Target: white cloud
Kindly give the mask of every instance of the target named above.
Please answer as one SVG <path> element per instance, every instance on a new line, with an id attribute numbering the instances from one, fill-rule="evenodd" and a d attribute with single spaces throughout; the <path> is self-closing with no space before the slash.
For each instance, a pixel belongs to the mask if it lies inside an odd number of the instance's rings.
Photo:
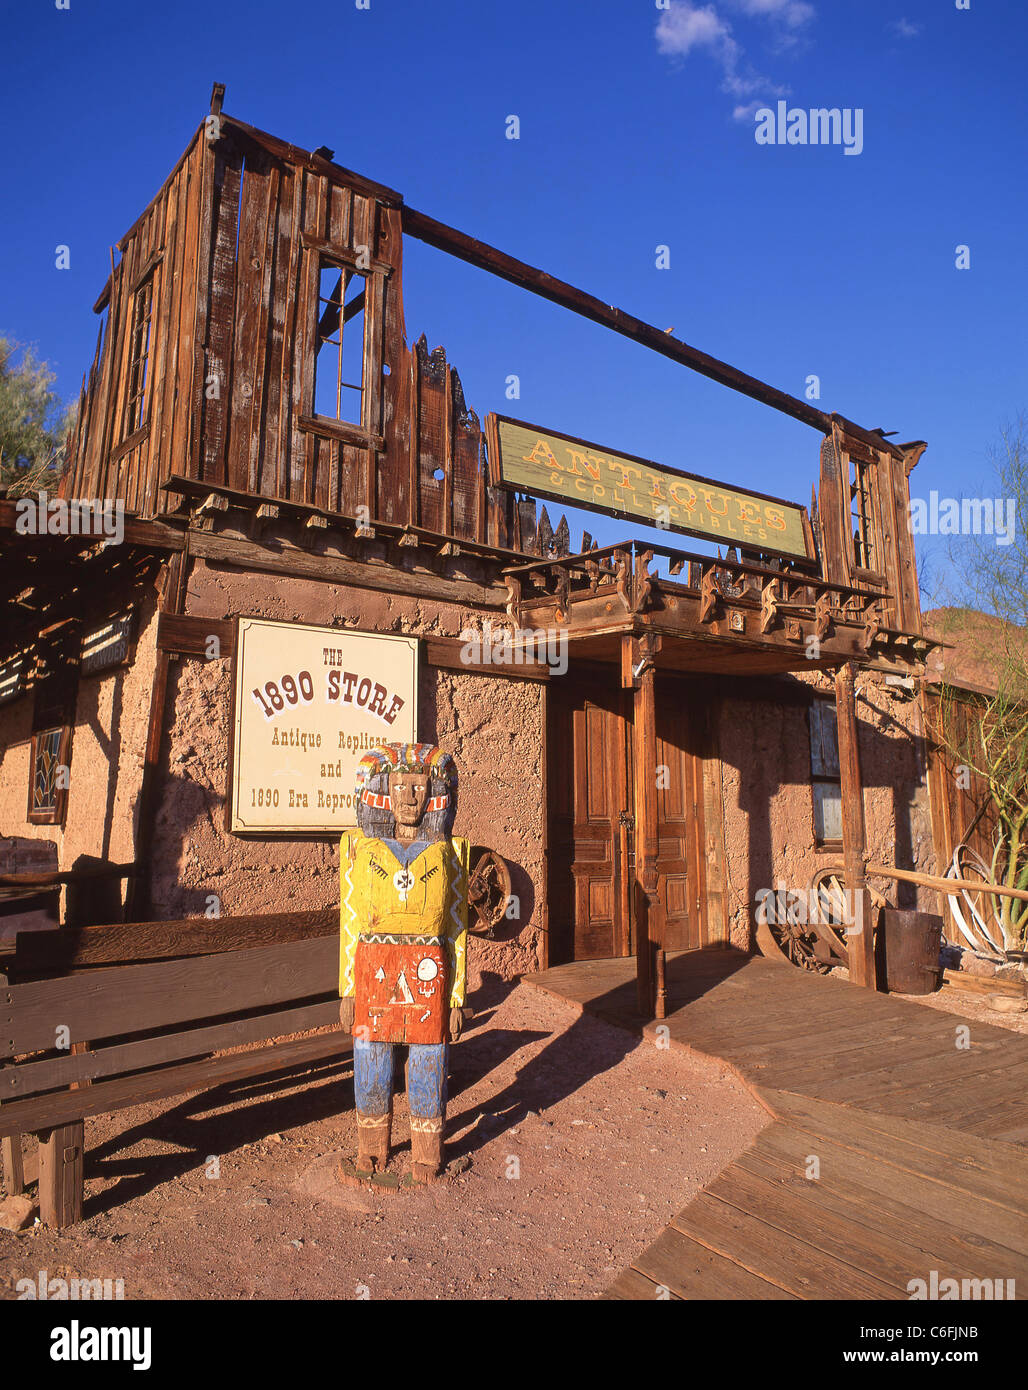
<path id="1" fill-rule="evenodd" d="M 791 29 L 800 28 L 812 20 L 815 14 L 814 6 L 805 0 L 732 0 L 746 15 L 766 17 L 781 22 Z"/>
<path id="2" fill-rule="evenodd" d="M 922 26 L 907 20 L 904 16 L 890 23 L 890 28 L 899 36 L 905 38 L 913 38 L 919 35 L 922 30 Z"/>
<path id="3" fill-rule="evenodd" d="M 663 11 L 656 30 L 659 52 L 683 57 L 696 47 L 707 47 L 723 53 L 726 47 L 736 48 L 735 41 L 731 37 L 730 27 L 718 16 L 712 4 L 701 8 L 695 7 L 686 0 L 678 0 L 667 10 Z"/>
<path id="4" fill-rule="evenodd" d="M 656 29 L 658 48 L 661 53 L 680 59 L 695 51 L 705 50 L 722 69 L 722 90 L 742 104 L 736 106 L 733 115 L 738 120 L 750 117 L 756 104 L 746 102 L 759 94 L 765 99 L 785 95 L 789 89 L 773 83 L 754 69 L 746 60 L 742 49 L 734 37 L 730 24 L 718 14 L 713 4 L 698 6 L 687 0 L 672 0 L 671 7 L 662 13 Z M 739 0 L 744 4 L 782 8 L 787 5 L 802 5 L 802 0 Z"/>
<path id="5" fill-rule="evenodd" d="M 794 52 L 807 45 L 805 29 L 816 16 L 815 6 L 807 0 L 726 0 L 726 4 L 749 17 L 767 21 L 770 30 L 772 51 L 777 53 Z"/>

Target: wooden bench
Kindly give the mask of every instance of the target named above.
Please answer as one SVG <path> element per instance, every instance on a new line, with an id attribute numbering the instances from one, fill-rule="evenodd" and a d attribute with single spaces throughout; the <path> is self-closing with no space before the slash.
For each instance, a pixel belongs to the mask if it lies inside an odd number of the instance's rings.
<path id="1" fill-rule="evenodd" d="M 82 1219 L 84 1118 L 254 1077 L 289 1071 L 349 1054 L 353 1040 L 338 1026 L 338 909 L 323 912 L 98 927 L 22 935 L 0 978 L 0 1126 L 9 1191 L 19 1188 L 20 1135 L 31 1134 L 39 1139 L 39 1200 L 41 1221 L 58 1229 Z M 333 1031 L 299 1039 L 288 1036 L 328 1026 Z M 242 1045 L 251 1045 L 247 1051 L 211 1056 Z"/>
<path id="2" fill-rule="evenodd" d="M 18 931 L 51 930 L 57 926 L 60 888 L 55 883 L 58 861 L 58 845 L 49 841 L 15 837 L 0 837 L 0 953 L 12 948 Z"/>

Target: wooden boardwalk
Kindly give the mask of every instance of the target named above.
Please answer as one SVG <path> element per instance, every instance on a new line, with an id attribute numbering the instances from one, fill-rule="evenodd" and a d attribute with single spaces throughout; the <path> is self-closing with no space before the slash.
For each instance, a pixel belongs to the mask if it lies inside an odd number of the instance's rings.
<path id="1" fill-rule="evenodd" d="M 650 1300 L 659 1294 L 686 1299 L 907 1299 L 914 1279 L 1002 1280 L 1001 1297 L 1009 1296 L 1009 1279 L 1028 1289 L 1028 1047 L 1028 1037 L 737 952 L 712 950 L 679 954 L 669 960 L 669 1042 L 726 1061 L 775 1118 L 754 1143 L 695 1198 L 614 1283 L 607 1297 Z M 657 1022 L 642 1026 L 635 1012 L 634 960 L 618 959 L 562 965 L 524 980 L 611 1022 L 656 1036 Z"/>

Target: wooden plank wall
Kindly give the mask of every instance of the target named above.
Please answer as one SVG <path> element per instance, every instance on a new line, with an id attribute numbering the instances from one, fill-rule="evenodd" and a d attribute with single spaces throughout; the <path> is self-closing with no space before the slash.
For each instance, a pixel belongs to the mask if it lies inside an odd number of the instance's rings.
<path id="1" fill-rule="evenodd" d="M 878 457 L 878 474 L 883 522 L 891 531 L 895 557 L 888 574 L 889 586 L 895 596 L 896 626 L 903 631 L 919 633 L 923 632 L 914 537 L 910 525 L 910 493 L 907 461 L 882 452 Z M 919 458 L 919 448 L 915 453 Z"/>
<path id="2" fill-rule="evenodd" d="M 978 722 L 981 700 L 970 694 L 940 693 L 927 687 L 924 692 L 926 732 L 929 755 L 928 777 L 937 873 L 945 873 L 957 845 L 966 839 L 987 863 L 991 863 L 997 818 L 986 780 L 972 770 L 962 777 L 958 775 L 961 759 L 942 747 L 934 735 L 944 720 L 948 739 L 959 746 L 969 746 Z"/>
<path id="3" fill-rule="evenodd" d="M 404 522 L 456 538 L 514 548 L 514 494 L 488 487 L 484 436 L 477 413 L 467 407 L 459 375 L 448 362 L 442 346 L 430 351 L 424 334 L 410 349 L 406 376 L 412 386 L 410 406 L 411 480 L 416 482 L 416 510 L 405 515 L 401 507 L 383 497 L 383 519 Z"/>
<path id="4" fill-rule="evenodd" d="M 222 399 L 202 400 L 201 452 L 180 471 L 212 483 L 353 515 L 361 503 L 376 511 L 374 473 L 379 451 L 360 441 L 345 441 L 330 429 L 305 429 L 301 422 L 313 413 L 319 246 L 352 258 L 365 246 L 378 270 L 369 276 L 367 387 L 372 399 L 369 436 L 382 432 L 381 387 L 383 362 L 398 362 L 404 348 L 396 220 L 374 200 L 268 148 L 250 134 L 229 124 L 217 147 L 211 217 L 208 301 L 204 319 L 207 377 L 217 376 Z"/>
<path id="5" fill-rule="evenodd" d="M 543 541 L 533 502 L 517 517 L 514 495 L 488 486 L 485 442 L 479 418 L 466 404 L 460 379 L 441 346 L 430 351 L 425 336 L 407 347 L 402 294 L 402 228 L 399 196 L 222 115 L 218 139 L 208 139 L 202 126 L 155 199 L 122 240 L 107 290 L 106 319 L 83 390 L 63 496 L 123 498 L 129 511 L 151 517 L 175 508 L 180 500 L 160 487 L 173 472 L 270 498 L 299 502 L 353 517 L 419 527 L 446 537 L 535 553 Z M 369 257 L 365 375 L 368 409 L 362 426 L 341 425 L 313 414 L 319 256 Z M 123 440 L 134 292 L 151 272 L 154 286 L 146 423 L 135 435 Z"/>
<path id="6" fill-rule="evenodd" d="M 188 456 L 190 413 L 184 406 L 193 395 L 201 180 L 211 160 L 200 129 L 149 207 L 116 246 L 121 255 L 98 302 L 103 317 L 93 362 L 82 386 L 77 426 L 69 442 L 69 467 L 59 490 L 66 497 L 122 497 L 128 510 L 146 514 L 153 511 L 158 485 L 168 473 L 167 460 Z M 135 290 L 152 274 L 153 284 L 147 420 L 143 429 L 123 437 Z"/>
<path id="7" fill-rule="evenodd" d="M 842 450 L 840 437 L 836 431 L 832 436 L 826 436 L 822 442 L 820 454 L 820 486 L 818 494 L 822 572 L 829 582 L 845 585 L 852 585 L 853 553 L 852 534 L 850 522 L 848 477 L 846 473 L 848 461 Z"/>
<path id="8" fill-rule="evenodd" d="M 922 625 L 914 542 L 909 523 L 910 502 L 907 460 L 885 449 L 877 450 L 836 428 L 822 443 L 818 508 L 824 577 L 835 583 L 865 587 L 871 582 L 868 575 L 857 568 L 854 550 L 851 493 L 854 459 L 869 466 L 870 515 L 868 519 L 880 565 L 880 578 L 884 580 L 889 597 L 881 606 L 883 625 L 904 632 L 921 634 Z M 914 463 L 924 446 L 911 446 Z"/>

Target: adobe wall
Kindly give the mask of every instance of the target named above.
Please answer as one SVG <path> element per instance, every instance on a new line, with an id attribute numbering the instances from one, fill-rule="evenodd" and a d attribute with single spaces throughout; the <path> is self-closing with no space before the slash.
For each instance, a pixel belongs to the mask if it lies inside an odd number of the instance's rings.
<path id="1" fill-rule="evenodd" d="M 222 915 L 320 908 L 338 903 L 338 848 L 319 839 L 239 838 L 224 828 L 232 699 L 232 661 L 183 658 L 171 662 L 163 749 L 155 794 L 151 915 L 156 918 L 200 916 L 215 895 Z M 471 972 L 494 971 L 507 979 L 541 965 L 545 912 L 543 747 L 544 685 L 465 670 L 438 669 L 421 662 L 419 736 L 441 743 L 457 760 L 462 780 L 455 832 L 499 852 L 512 864 L 521 920 L 504 924 L 499 942 L 473 942 Z M 814 848 L 807 705 L 794 699 L 768 703 L 775 682 L 719 681 L 718 730 L 723 769 L 727 904 L 732 945 L 750 947 L 755 896 L 761 888 L 806 888 L 816 870 L 839 854 Z M 0 710 L 0 834 L 55 840 L 62 869 L 86 857 L 126 862 L 134 857 L 134 832 L 156 655 L 156 601 L 151 595 L 142 606 L 133 665 L 80 682 L 66 826 L 31 826 L 25 821 L 33 699 L 27 696 Z M 221 619 L 239 614 L 388 633 L 454 637 L 480 622 L 480 613 L 457 604 L 214 566 L 195 560 L 187 583 L 186 614 Z M 935 870 L 918 703 L 894 697 L 879 676 L 857 676 L 860 752 L 870 859 Z M 937 895 L 878 879 L 873 882 L 895 903 L 939 911 Z M 816 673 L 780 683 L 780 689 L 834 691 L 831 677 Z M 113 887 L 119 902 L 125 883 Z"/>
<path id="2" fill-rule="evenodd" d="M 65 826 L 28 824 L 27 813 L 33 703 L 31 692 L 0 711 L 0 834 L 47 840 L 57 843 L 60 869 L 71 869 L 87 858 L 126 863 L 134 858 L 134 833 L 156 657 L 156 597 L 152 594 L 141 604 L 133 664 L 79 679 Z M 127 881 L 112 884 L 112 907 L 122 902 Z"/>
<path id="3" fill-rule="evenodd" d="M 216 895 L 222 915 L 323 908 L 338 903 L 338 843 L 315 839 L 241 838 L 225 830 L 229 737 L 233 695 L 232 661 L 185 658 L 172 662 L 164 749 L 156 793 L 152 916 L 165 918 L 197 915 L 206 911 L 209 895 Z M 505 923 L 498 942 L 474 941 L 470 958 L 471 972 L 490 970 L 508 978 L 537 967 L 544 915 L 542 845 L 544 817 L 542 777 L 543 687 L 537 683 L 429 667 L 422 659 L 417 730 L 422 741 L 438 741 L 458 762 L 460 786 L 455 833 L 499 852 L 511 863 L 521 910 L 520 922 Z M 386 633 L 454 637 L 480 620 L 477 613 L 457 605 L 277 575 L 246 574 L 196 561 L 187 586 L 186 614 L 222 619 L 237 614 Z"/>
<path id="4" fill-rule="evenodd" d="M 760 889 L 806 890 L 814 874 L 829 862 L 841 862 L 841 853 L 814 846 L 809 724 L 806 704 L 793 699 L 770 704 L 765 695 L 774 685 L 764 682 L 758 694 L 748 694 L 746 681 L 723 683 L 719 735 L 723 772 L 728 911 L 732 945 L 746 950 L 752 943 L 753 913 Z M 934 873 L 934 854 L 919 713 L 917 701 L 895 698 L 880 676 L 858 674 L 856 685 L 859 748 L 869 860 Z M 873 877 L 871 883 L 897 906 L 940 911 L 935 893 Z M 813 672 L 786 683 L 802 694 L 803 685 L 826 695 L 835 695 L 832 677 Z"/>

